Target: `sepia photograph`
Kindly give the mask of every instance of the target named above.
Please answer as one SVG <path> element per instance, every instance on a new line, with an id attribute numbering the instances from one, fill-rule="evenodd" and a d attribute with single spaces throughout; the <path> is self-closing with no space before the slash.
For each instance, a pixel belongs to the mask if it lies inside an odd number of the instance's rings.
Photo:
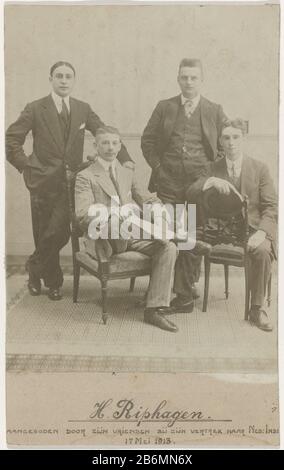
<path id="1" fill-rule="evenodd" d="M 280 12 L 279 3 L 130 3 L 113 4 L 79 3 L 8 4 L 4 8 L 5 43 L 6 265 L 6 377 L 7 443 L 13 445 L 189 445 L 279 446 L 278 365 L 278 276 L 279 80 Z"/>

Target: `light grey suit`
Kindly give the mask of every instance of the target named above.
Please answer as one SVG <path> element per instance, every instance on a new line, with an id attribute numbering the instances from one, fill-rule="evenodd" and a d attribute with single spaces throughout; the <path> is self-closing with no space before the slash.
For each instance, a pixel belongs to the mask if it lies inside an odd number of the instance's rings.
<path id="1" fill-rule="evenodd" d="M 152 257 L 152 269 L 147 298 L 147 307 L 170 306 L 171 290 L 174 274 L 174 270 L 177 253 L 176 245 L 170 241 L 165 242 L 158 240 L 135 240 L 106 240 L 107 246 L 106 251 L 109 257 L 113 253 L 125 251 L 138 251 Z M 88 214 L 89 207 L 95 203 L 104 204 L 108 209 L 111 205 L 111 198 L 117 195 L 117 191 L 109 175 L 98 160 L 77 175 L 75 189 L 75 212 L 81 226 L 85 231 L 92 219 Z M 119 187 L 121 199 L 120 204 L 126 204 L 135 201 L 140 207 L 145 203 L 153 201 L 153 194 L 141 188 L 133 170 L 123 167 L 116 160 L 116 180 Z M 86 234 L 86 248 L 89 254 L 94 257 L 96 256 L 95 247 L 95 241 L 88 239 Z"/>

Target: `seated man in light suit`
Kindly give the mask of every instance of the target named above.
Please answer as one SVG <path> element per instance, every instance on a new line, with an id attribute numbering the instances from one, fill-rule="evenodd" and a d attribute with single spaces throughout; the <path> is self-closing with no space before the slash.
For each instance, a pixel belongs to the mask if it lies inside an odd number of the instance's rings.
<path id="1" fill-rule="evenodd" d="M 92 220 L 92 216 L 88 215 L 90 206 L 100 203 L 109 209 L 115 196 L 121 206 L 134 201 L 140 206 L 145 202 L 153 203 L 153 195 L 146 190 L 142 190 L 138 185 L 133 169 L 122 167 L 117 158 L 121 145 L 119 131 L 111 127 L 105 127 L 97 130 L 95 139 L 98 156 L 97 160 L 77 175 L 75 187 L 75 211 L 82 229 L 86 232 Z M 152 257 L 152 271 L 147 296 L 146 308 L 144 312 L 144 318 L 146 322 L 168 331 L 177 332 L 177 327 L 164 316 L 170 312 L 169 308 L 177 251 L 176 245 L 172 241 L 154 240 L 115 239 L 110 240 L 105 241 L 107 255 L 128 250 L 140 252 Z M 88 252 L 92 253 L 90 246 L 96 241 L 88 239 Z"/>
<path id="2" fill-rule="evenodd" d="M 263 307 L 265 294 L 271 270 L 271 263 L 276 257 L 277 209 L 277 200 L 273 183 L 266 165 L 259 161 L 247 156 L 243 152 L 244 135 L 246 131 L 245 122 L 241 119 L 235 119 L 224 123 L 221 134 L 220 141 L 225 152 L 225 157 L 213 163 L 208 171 L 208 176 L 202 178 L 193 186 L 189 190 L 187 196 L 191 201 L 196 200 L 201 196 L 202 192 L 214 188 L 225 197 L 223 204 L 218 202 L 228 209 L 227 198 L 231 198 L 233 204 L 233 191 L 232 186 L 237 189 L 240 194 L 248 196 L 248 219 L 250 234 L 248 242 L 250 259 L 251 307 L 249 314 L 250 323 L 265 331 L 272 331 L 272 326 Z M 210 204 L 214 204 L 213 199 Z"/>

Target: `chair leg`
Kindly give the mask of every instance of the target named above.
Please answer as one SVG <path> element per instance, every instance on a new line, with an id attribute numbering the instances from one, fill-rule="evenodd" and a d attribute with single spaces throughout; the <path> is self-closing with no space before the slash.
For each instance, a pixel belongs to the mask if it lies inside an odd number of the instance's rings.
<path id="1" fill-rule="evenodd" d="M 229 287 L 229 265 L 225 264 L 224 265 L 225 282 L 225 295 L 227 300 L 229 296 L 228 285 Z"/>
<path id="2" fill-rule="evenodd" d="M 135 284 L 135 282 L 136 278 L 134 276 L 132 279 L 131 277 L 130 284 L 130 290 L 129 288 L 130 292 L 133 292 Z"/>
<path id="3" fill-rule="evenodd" d="M 270 307 L 271 301 L 271 290 L 272 280 L 272 276 L 270 273 L 270 275 L 267 288 L 267 293 L 268 291 L 267 298 L 267 303 L 268 307 Z"/>
<path id="4" fill-rule="evenodd" d="M 210 269 L 210 260 L 208 256 L 204 256 L 204 266 L 205 276 L 204 287 L 203 306 L 202 311 L 205 312 L 207 311 L 208 298 L 209 290 Z"/>
<path id="5" fill-rule="evenodd" d="M 104 325 L 105 323 L 106 325 L 108 316 L 107 311 L 107 281 L 108 280 L 104 279 L 102 280 L 101 281 L 102 299 L 102 318 Z"/>
<path id="6" fill-rule="evenodd" d="M 74 265 L 73 272 L 73 303 L 75 303 L 77 302 L 79 286 L 80 276 L 80 264 L 79 266 L 76 262 Z"/>
<path id="7" fill-rule="evenodd" d="M 246 321 L 248 320 L 250 307 L 250 291 L 249 272 L 249 266 L 248 261 L 245 261 L 244 269 L 245 273 L 245 315 L 244 317 Z"/>

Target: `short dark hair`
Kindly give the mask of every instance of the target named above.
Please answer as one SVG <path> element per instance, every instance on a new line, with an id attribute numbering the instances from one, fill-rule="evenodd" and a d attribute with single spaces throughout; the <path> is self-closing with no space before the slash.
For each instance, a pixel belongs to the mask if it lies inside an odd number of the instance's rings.
<path id="1" fill-rule="evenodd" d="M 70 68 L 74 73 L 74 77 L 76 74 L 75 69 L 71 63 L 64 61 L 57 61 L 50 69 L 50 76 L 52 76 L 55 69 L 61 66 L 66 66 Z"/>
<path id="2" fill-rule="evenodd" d="M 95 137 L 109 133 L 110 134 L 115 134 L 119 136 L 120 138 L 120 133 L 118 129 L 114 127 L 110 126 L 104 126 L 99 128 L 98 128 L 95 133 Z"/>
<path id="3" fill-rule="evenodd" d="M 229 120 L 225 120 L 222 125 L 222 129 L 221 133 L 222 135 L 223 130 L 228 127 L 232 127 L 241 130 L 243 135 L 247 134 L 248 132 L 248 122 L 241 118 L 234 118 L 236 119 Z"/>
<path id="4" fill-rule="evenodd" d="M 180 63 L 179 66 L 179 72 L 182 67 L 198 67 L 201 71 L 202 77 L 203 75 L 203 68 L 202 63 L 200 59 L 190 58 L 183 58 Z"/>

